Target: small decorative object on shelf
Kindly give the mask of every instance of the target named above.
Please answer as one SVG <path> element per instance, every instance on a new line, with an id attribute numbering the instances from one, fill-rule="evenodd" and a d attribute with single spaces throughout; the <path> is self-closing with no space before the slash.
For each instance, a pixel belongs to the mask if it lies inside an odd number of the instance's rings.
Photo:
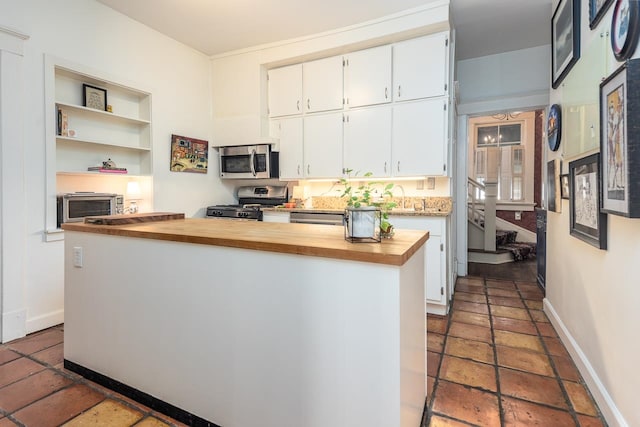
<path id="1" fill-rule="evenodd" d="M 107 105 L 106 107 L 106 111 L 112 113 L 113 111 L 112 105 Z"/>
<path id="2" fill-rule="evenodd" d="M 83 104 L 85 107 L 103 111 L 107 111 L 107 90 L 86 84 L 83 84 Z"/>
<path id="3" fill-rule="evenodd" d="M 352 242 L 380 242 L 382 237 L 389 238 L 393 237 L 393 227 L 388 220 L 388 212 L 397 205 L 391 200 L 394 183 L 389 183 L 382 187 L 382 182 L 366 181 L 354 188 L 352 182 L 351 169 L 346 169 L 347 178 L 341 178 L 340 183 L 345 187 L 341 197 L 346 197 L 347 205 L 345 212 L 345 239 Z M 367 180 L 373 175 L 370 171 L 363 175 L 363 180 Z"/>
<path id="4" fill-rule="evenodd" d="M 57 114 L 57 135 L 62 136 L 68 136 L 68 117 L 67 113 L 63 110 L 59 108 L 58 107 Z"/>
<path id="5" fill-rule="evenodd" d="M 127 174 L 127 168 L 118 168 L 115 163 L 110 158 L 106 161 L 103 161 L 101 166 L 88 167 L 87 170 L 90 171 L 105 173 L 112 173 Z"/>

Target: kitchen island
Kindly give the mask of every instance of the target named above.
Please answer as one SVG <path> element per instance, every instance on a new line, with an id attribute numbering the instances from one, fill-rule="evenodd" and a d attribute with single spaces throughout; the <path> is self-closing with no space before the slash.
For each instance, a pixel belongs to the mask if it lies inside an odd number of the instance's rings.
<path id="1" fill-rule="evenodd" d="M 341 227 L 202 219 L 183 219 L 125 225 L 65 224 L 65 366 L 189 424 L 231 426 L 419 426 L 426 394 L 426 319 L 424 313 L 424 246 L 429 233 L 399 229 L 394 238 L 380 243 L 348 243 Z"/>

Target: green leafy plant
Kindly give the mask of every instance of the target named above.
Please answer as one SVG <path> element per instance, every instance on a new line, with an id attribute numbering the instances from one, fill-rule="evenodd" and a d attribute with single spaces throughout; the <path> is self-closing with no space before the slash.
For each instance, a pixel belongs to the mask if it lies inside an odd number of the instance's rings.
<path id="1" fill-rule="evenodd" d="M 392 191 L 395 185 L 394 183 L 386 183 L 370 180 L 372 173 L 367 172 L 361 176 L 362 181 L 356 186 L 353 181 L 358 178 L 358 171 L 354 175 L 352 169 L 345 169 L 346 177 L 341 178 L 340 181 L 344 188 L 341 197 L 346 198 L 347 207 L 358 208 L 366 206 L 372 206 L 380 209 L 381 215 L 380 230 L 384 233 L 390 233 L 393 227 L 389 220 L 389 212 L 398 205 L 390 199 L 393 197 Z"/>

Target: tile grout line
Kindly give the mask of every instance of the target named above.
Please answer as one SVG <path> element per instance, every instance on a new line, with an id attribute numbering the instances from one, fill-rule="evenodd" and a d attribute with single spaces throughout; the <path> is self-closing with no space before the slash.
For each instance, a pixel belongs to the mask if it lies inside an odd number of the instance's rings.
<path id="1" fill-rule="evenodd" d="M 500 376 L 496 341 L 495 340 L 495 334 L 493 322 L 493 313 L 491 309 L 491 305 L 489 299 L 489 295 L 487 282 L 487 278 L 483 278 L 485 296 L 490 326 L 491 336 L 494 355 L 494 366 L 496 381 L 496 394 L 498 401 L 499 418 L 501 427 L 505 425 L 505 421 L 504 419 L 505 413 L 502 402 L 502 396 Z"/>

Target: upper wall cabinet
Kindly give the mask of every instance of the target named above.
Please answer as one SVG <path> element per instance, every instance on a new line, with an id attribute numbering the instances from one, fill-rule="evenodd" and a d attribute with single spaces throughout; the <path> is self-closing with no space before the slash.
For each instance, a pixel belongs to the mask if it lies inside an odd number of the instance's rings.
<path id="1" fill-rule="evenodd" d="M 302 110 L 302 64 L 288 66 L 274 69 L 268 71 L 268 101 L 269 115 L 272 117 L 277 117 L 300 114 Z"/>
<path id="2" fill-rule="evenodd" d="M 401 101 L 432 97 L 445 96 L 447 89 L 448 33 L 440 33 L 434 35 L 422 37 L 401 42 L 393 45 L 393 79 L 394 101 Z"/>
<path id="3" fill-rule="evenodd" d="M 392 67 L 392 45 L 385 45 L 348 54 L 345 58 L 345 91 L 346 105 L 350 108 L 391 102 L 392 96 L 392 81 L 391 77 Z"/>
<path id="4" fill-rule="evenodd" d="M 57 173 L 87 173 L 88 167 L 100 166 L 102 162 L 111 159 L 119 167 L 126 168 L 129 174 L 140 175 L 150 175 L 152 171 L 151 150 L 151 97 L 148 93 L 90 76 L 83 73 L 56 66 L 54 81 L 55 108 L 58 122 L 51 131 L 56 133 L 56 164 L 55 169 Z M 91 106 L 89 102 L 84 100 L 85 85 L 90 85 L 93 94 L 105 97 L 98 100 L 100 105 Z M 112 112 L 105 111 L 106 104 L 110 105 Z"/>
<path id="5" fill-rule="evenodd" d="M 341 55 L 336 57 L 331 57 L 309 62 L 303 64 L 303 81 L 304 111 L 308 113 L 343 109 L 343 59 Z"/>

